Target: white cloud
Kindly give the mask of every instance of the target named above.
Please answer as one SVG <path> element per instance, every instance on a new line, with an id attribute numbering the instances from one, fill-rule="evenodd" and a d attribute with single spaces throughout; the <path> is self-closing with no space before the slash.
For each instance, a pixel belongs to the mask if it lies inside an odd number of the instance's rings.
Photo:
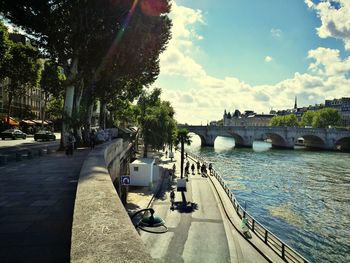
<path id="1" fill-rule="evenodd" d="M 172 32 L 172 38 L 170 41 L 166 51 L 160 56 L 160 60 L 161 74 L 170 75 L 179 75 L 189 77 L 196 77 L 204 75 L 205 73 L 201 65 L 196 62 L 190 55 L 193 53 L 195 40 L 201 40 L 204 38 L 197 34 L 194 28 L 195 25 L 200 24 L 204 24 L 204 22 L 201 10 L 197 10 L 177 5 L 175 1 L 173 1 L 170 15 L 173 21 Z"/>
<path id="2" fill-rule="evenodd" d="M 270 56 L 266 56 L 264 60 L 265 60 L 265 62 L 269 63 L 270 62 L 274 59 Z"/>
<path id="3" fill-rule="evenodd" d="M 272 36 L 272 37 L 276 38 L 280 38 L 282 35 L 282 30 L 277 28 L 272 28 L 270 31 L 270 32 Z"/>
<path id="4" fill-rule="evenodd" d="M 332 37 L 343 40 L 346 50 L 350 50 L 350 0 L 337 0 L 338 8 L 334 7 L 334 1 L 327 0 L 315 3 L 311 0 L 304 0 L 308 7 L 316 11 L 321 21 L 321 26 L 317 30 L 318 35 L 322 38 Z"/>
<path id="5" fill-rule="evenodd" d="M 327 98 L 336 98 L 349 95 L 350 80 L 346 77 L 350 70 L 350 57 L 342 60 L 338 50 L 320 47 L 308 52 L 307 57 L 310 61 L 308 72 L 304 73 L 296 73 L 290 78 L 273 85 L 250 85 L 233 76 L 228 76 L 221 78 L 216 77 L 208 73 L 194 58 L 193 53 L 197 48 L 198 37 L 194 26 L 204 24 L 201 11 L 179 6 L 173 1 L 173 21 L 176 32 L 167 49 L 161 57 L 161 74 L 165 75 L 180 76 L 186 80 L 181 88 L 176 90 L 169 88 L 165 85 L 159 87 L 163 88 L 162 98 L 170 101 L 176 112 L 176 119 L 182 123 L 186 122 L 192 124 L 204 124 L 208 121 L 221 119 L 225 109 L 232 111 L 237 108 L 243 111 L 248 109 L 267 113 L 270 108 L 279 109 L 293 108 L 295 96 L 298 96 L 298 102 L 304 106 L 323 102 Z M 265 62 L 271 62 L 273 58 L 266 55 Z M 310 1 L 306 1 L 311 7 L 315 5 Z"/>
<path id="6" fill-rule="evenodd" d="M 309 67 L 310 70 L 320 75 L 325 74 L 328 76 L 343 75 L 350 71 L 350 56 L 343 60 L 341 60 L 340 55 L 338 50 L 327 48 L 320 47 L 314 50 L 310 50 L 308 53 L 308 58 L 311 58 L 315 60 L 315 62 L 310 64 Z"/>

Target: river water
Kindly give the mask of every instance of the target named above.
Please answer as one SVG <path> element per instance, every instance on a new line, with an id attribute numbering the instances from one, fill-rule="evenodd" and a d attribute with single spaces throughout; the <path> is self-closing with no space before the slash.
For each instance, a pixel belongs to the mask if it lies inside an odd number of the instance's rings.
<path id="1" fill-rule="evenodd" d="M 245 148 L 234 148 L 234 140 L 230 138 L 218 137 L 215 142 L 215 147 L 201 147 L 199 137 L 193 134 L 191 147 L 186 145 L 186 149 L 200 156 L 213 163 L 213 167 L 225 180 L 233 193 L 242 206 L 246 205 L 246 210 L 268 229 L 312 262 L 323 263 L 329 262 L 346 263 L 350 262 L 350 153 L 315 151 L 309 151 L 300 146 L 293 150 L 281 150 L 271 149 L 271 144 L 264 142 L 254 142 L 253 149 Z"/>

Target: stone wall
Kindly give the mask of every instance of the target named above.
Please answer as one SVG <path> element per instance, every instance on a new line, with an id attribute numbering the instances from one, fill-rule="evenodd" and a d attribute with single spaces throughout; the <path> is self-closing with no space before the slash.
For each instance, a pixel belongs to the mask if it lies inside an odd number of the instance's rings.
<path id="1" fill-rule="evenodd" d="M 133 225 L 115 189 L 110 175 L 108 171 L 113 171 L 115 179 L 119 175 L 117 167 L 120 160 L 126 153 L 130 145 L 123 143 L 122 138 L 99 146 L 91 152 L 85 161 L 81 170 L 77 189 L 72 228 L 71 253 L 71 262 L 152 262 L 151 258 Z"/>

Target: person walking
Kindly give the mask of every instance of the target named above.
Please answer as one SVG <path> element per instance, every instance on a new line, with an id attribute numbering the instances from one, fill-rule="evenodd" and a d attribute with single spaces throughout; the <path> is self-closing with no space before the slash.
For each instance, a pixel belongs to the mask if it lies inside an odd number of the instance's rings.
<path id="1" fill-rule="evenodd" d="M 171 210 L 174 210 L 175 197 L 175 193 L 173 189 L 170 194 L 171 206 Z"/>
<path id="2" fill-rule="evenodd" d="M 209 163 L 209 172 L 211 176 L 212 174 L 212 163 Z"/>
<path id="3" fill-rule="evenodd" d="M 74 149 L 74 145 L 75 141 L 76 141 L 74 136 L 73 133 L 69 133 L 67 139 L 66 154 L 69 155 L 73 155 Z"/>
<path id="4" fill-rule="evenodd" d="M 95 133 L 93 129 L 90 133 L 89 139 L 91 150 L 94 149 L 95 145 Z"/>
<path id="5" fill-rule="evenodd" d="M 196 165 L 197 163 L 197 173 L 200 174 L 200 172 L 201 166 L 199 161 L 197 161 Z"/>
<path id="6" fill-rule="evenodd" d="M 192 162 L 191 168 L 192 172 L 192 175 L 196 174 L 194 173 L 195 167 L 195 166 Z"/>

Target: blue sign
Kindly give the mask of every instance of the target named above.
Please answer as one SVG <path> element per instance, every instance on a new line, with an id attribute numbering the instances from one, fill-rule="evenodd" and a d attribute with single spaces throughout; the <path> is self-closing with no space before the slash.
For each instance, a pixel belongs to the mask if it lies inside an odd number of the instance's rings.
<path id="1" fill-rule="evenodd" d="M 121 176 L 121 184 L 124 185 L 130 185 L 130 176 Z"/>

